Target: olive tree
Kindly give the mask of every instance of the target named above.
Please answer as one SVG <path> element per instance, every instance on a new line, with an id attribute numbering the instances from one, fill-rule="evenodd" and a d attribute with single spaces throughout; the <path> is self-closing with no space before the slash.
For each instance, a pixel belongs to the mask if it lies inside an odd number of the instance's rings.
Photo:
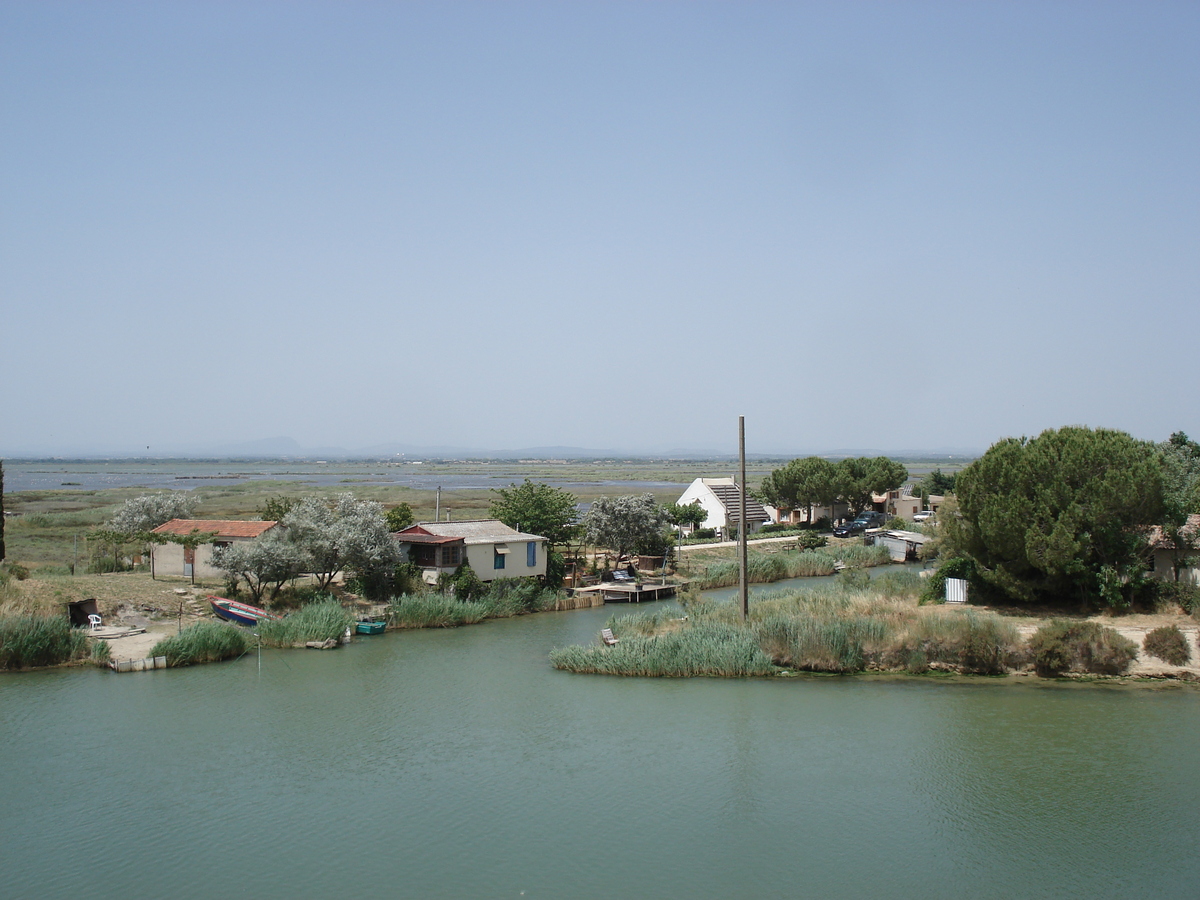
<path id="1" fill-rule="evenodd" d="M 402 560 L 398 544 L 392 539 L 381 504 L 373 501 L 358 501 L 349 493 L 343 493 L 330 503 L 318 498 L 306 498 L 295 505 L 282 520 L 288 540 L 306 557 L 307 570 L 316 577 L 319 588 L 326 589 L 340 572 L 351 572 L 367 580 L 390 571 Z"/>
<path id="2" fill-rule="evenodd" d="M 1009 438 L 996 443 L 982 457 L 958 473 L 956 488 L 959 507 L 957 516 L 944 518 L 943 525 L 955 550 L 973 560 L 978 579 L 1016 601 L 1031 603 L 1074 598 L 1085 604 L 1099 601 L 1111 607 L 1127 606 L 1145 571 L 1146 528 L 1161 521 L 1163 511 L 1162 470 L 1156 447 L 1120 431 L 1073 426 L 1044 432 L 1036 438 Z"/>
<path id="3" fill-rule="evenodd" d="M 583 519 L 587 542 L 593 545 L 615 550 L 618 562 L 623 556 L 639 547 L 656 546 L 662 542 L 662 531 L 668 520 L 667 511 L 656 502 L 651 492 L 640 495 L 630 495 L 612 498 L 602 496 L 594 502 Z"/>
<path id="4" fill-rule="evenodd" d="M 127 500 L 119 506 L 108 522 L 106 530 L 132 536 L 143 532 L 147 532 L 174 519 L 188 519 L 199 504 L 200 498 L 193 494 L 182 492 L 158 492 Z"/>
<path id="5" fill-rule="evenodd" d="M 275 599 L 286 582 L 303 574 L 309 560 L 302 548 L 276 529 L 253 541 L 239 542 L 215 549 L 212 558 L 214 567 L 224 570 L 232 581 L 244 580 L 254 601 L 261 604 Z"/>

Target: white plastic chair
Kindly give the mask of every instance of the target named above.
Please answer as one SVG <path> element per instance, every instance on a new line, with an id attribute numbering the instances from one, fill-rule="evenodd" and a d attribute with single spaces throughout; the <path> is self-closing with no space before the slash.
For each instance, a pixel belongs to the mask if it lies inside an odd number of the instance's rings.
<path id="1" fill-rule="evenodd" d="M 101 627 L 102 621 L 101 616 L 94 614 L 89 614 L 88 619 L 91 630 L 95 630 Z"/>

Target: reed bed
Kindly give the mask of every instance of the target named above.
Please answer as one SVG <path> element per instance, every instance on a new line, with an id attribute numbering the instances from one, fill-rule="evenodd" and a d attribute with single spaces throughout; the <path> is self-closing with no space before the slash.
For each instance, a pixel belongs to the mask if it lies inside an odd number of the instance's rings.
<path id="1" fill-rule="evenodd" d="M 215 662 L 243 655 L 252 645 L 251 635 L 234 625 L 225 622 L 209 620 L 197 623 L 175 635 L 159 641 L 150 652 L 151 657 L 166 656 L 168 667 L 175 667 Z"/>
<path id="2" fill-rule="evenodd" d="M 919 608 L 912 585 L 907 585 L 909 597 L 869 588 L 848 590 L 832 584 L 818 589 L 782 591 L 753 599 L 747 622 L 741 622 L 736 603 L 715 603 L 691 594 L 684 602 L 689 615 L 685 621 L 662 612 L 615 616 L 607 624 L 621 641 L 615 647 L 594 646 L 561 648 L 550 657 L 556 667 L 579 672 L 637 675 L 687 675 L 762 674 L 782 670 L 846 673 L 870 670 L 924 672 L 934 667 L 978 674 L 998 674 L 1021 661 L 1019 638 L 1014 626 L 993 614 L 958 610 L 947 612 Z"/>
<path id="3" fill-rule="evenodd" d="M 890 564 L 892 560 L 886 546 L 871 547 L 849 545 L 836 549 L 790 551 L 748 554 L 747 574 L 749 583 L 770 583 L 792 578 L 834 575 L 839 561 L 852 568 L 864 568 Z M 723 560 L 707 567 L 704 576 L 696 579 L 693 583 L 700 591 L 739 584 L 739 567 L 736 560 Z"/>
<path id="4" fill-rule="evenodd" d="M 400 629 L 450 627 L 476 624 L 487 619 L 506 618 L 541 611 L 575 607 L 559 607 L 564 597 L 561 593 L 544 587 L 533 581 L 522 579 L 506 579 L 493 582 L 487 593 L 473 600 L 465 601 L 440 593 L 407 594 L 391 599 L 387 615 L 389 625 Z M 580 606 L 591 606 L 590 600 Z"/>
<path id="5" fill-rule="evenodd" d="M 279 621 L 261 621 L 257 628 L 263 646 L 289 647 L 309 642 L 341 638 L 354 623 L 354 616 L 333 597 L 307 604 Z"/>
<path id="6" fill-rule="evenodd" d="M 768 675 L 776 671 L 770 659 L 761 649 L 749 631 L 717 622 L 708 622 L 653 637 L 627 637 L 615 646 L 573 646 L 553 650 L 550 655 L 551 664 L 556 668 L 579 673 L 666 677 L 684 677 L 705 676 L 738 677 Z"/>
<path id="7" fill-rule="evenodd" d="M 84 631 L 72 628 L 66 618 L 30 615 L 7 615 L 0 618 L 0 669 L 18 669 L 58 665 L 88 656 L 90 652 L 89 639 Z"/>

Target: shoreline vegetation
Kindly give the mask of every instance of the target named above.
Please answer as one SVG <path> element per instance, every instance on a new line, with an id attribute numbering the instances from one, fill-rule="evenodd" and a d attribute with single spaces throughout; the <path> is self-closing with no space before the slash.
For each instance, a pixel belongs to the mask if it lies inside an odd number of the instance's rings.
<path id="1" fill-rule="evenodd" d="M 1026 636 L 1015 619 L 985 610 L 919 604 L 917 586 L 894 584 L 889 591 L 881 585 L 815 588 L 767 594 L 751 600 L 749 619 L 742 623 L 736 603 L 710 601 L 693 593 L 683 600 L 683 616 L 658 611 L 612 617 L 607 625 L 619 641 L 613 645 L 574 645 L 552 650 L 549 660 L 555 668 L 576 673 L 652 677 L 771 677 L 805 673 L 923 675 L 928 673 L 993 676 L 1035 674 L 1044 678 L 1068 677 L 1107 678 L 1126 676 L 1139 654 L 1139 645 L 1109 626 L 1087 620 L 1051 619 Z M 1185 665 L 1195 658 L 1190 643 L 1176 626 L 1162 626 L 1146 638 L 1144 651 L 1172 665 Z M 1182 681 L 1200 681 L 1193 671 L 1172 674 Z"/>

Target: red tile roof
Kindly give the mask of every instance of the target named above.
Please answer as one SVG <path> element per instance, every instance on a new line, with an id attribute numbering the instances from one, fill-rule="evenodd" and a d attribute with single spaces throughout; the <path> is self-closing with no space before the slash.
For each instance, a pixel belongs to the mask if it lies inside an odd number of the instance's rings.
<path id="1" fill-rule="evenodd" d="M 276 521 L 213 520 L 174 519 L 154 529 L 153 533 L 170 534 L 184 536 L 196 531 L 204 533 L 216 532 L 218 539 L 233 538 L 255 538 L 277 525 Z"/>

